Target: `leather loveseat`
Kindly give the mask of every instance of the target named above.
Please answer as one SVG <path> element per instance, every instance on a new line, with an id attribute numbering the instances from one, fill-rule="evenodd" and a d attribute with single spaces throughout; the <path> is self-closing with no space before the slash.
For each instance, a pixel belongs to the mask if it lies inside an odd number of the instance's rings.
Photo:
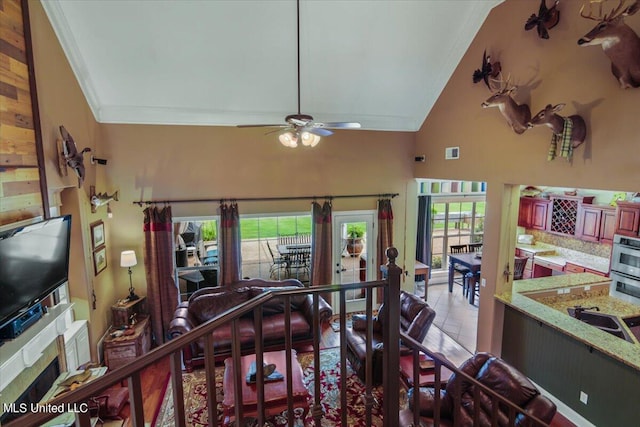
<path id="1" fill-rule="evenodd" d="M 400 331 L 419 342 L 423 341 L 436 315 L 435 311 L 421 298 L 401 290 L 400 295 Z M 365 315 L 355 314 L 352 318 L 352 327 L 346 327 L 347 357 L 352 367 L 363 381 L 365 380 L 366 344 L 366 328 L 367 320 Z M 383 302 L 378 311 L 378 315 L 373 318 L 373 334 L 372 349 L 373 381 L 374 385 L 381 384 L 383 376 L 383 331 L 384 319 L 387 314 L 386 306 Z M 401 347 L 401 354 L 410 351 Z"/>
<path id="2" fill-rule="evenodd" d="M 526 411 L 529 415 L 533 415 L 549 425 L 556 412 L 556 405 L 541 393 L 527 377 L 501 359 L 488 353 L 480 352 L 463 363 L 459 369 L 479 382 L 506 398 Z M 476 408 L 474 402 L 474 397 L 476 386 L 467 381 L 462 381 L 462 391 L 459 418 L 461 427 L 469 427 L 474 426 L 474 415 Z M 440 413 L 442 426 L 453 426 L 453 421 L 455 382 L 455 372 L 449 379 L 445 388 L 441 390 Z M 429 420 L 434 416 L 434 388 L 419 388 L 419 411 L 423 422 L 430 426 Z M 490 395 L 480 389 L 479 421 L 478 426 L 491 426 L 493 403 Z M 410 410 L 401 412 L 401 425 L 410 425 L 413 420 L 413 408 L 415 388 L 411 388 L 408 394 Z M 509 418 L 508 409 L 502 405 L 498 405 L 497 426 L 508 426 Z M 521 414 L 517 414 L 515 421 L 516 426 L 531 426 L 535 424 Z"/>
<path id="3" fill-rule="evenodd" d="M 185 334 L 199 325 L 265 292 L 272 290 L 303 287 L 302 283 L 295 279 L 276 281 L 257 279 L 244 279 L 225 287 L 204 288 L 193 293 L 187 302 L 180 303 L 176 310 L 169 329 L 169 337 L 173 338 Z M 291 296 L 291 332 L 294 346 L 311 343 L 315 334 L 321 331 L 313 331 L 313 317 L 318 316 L 320 323 L 328 321 L 332 314 L 331 306 L 320 296 L 319 301 L 319 313 L 313 311 L 313 296 L 309 294 Z M 264 351 L 270 351 L 284 348 L 285 330 L 284 297 L 271 299 L 263 305 L 263 333 Z M 253 312 L 240 318 L 239 326 L 242 354 L 248 354 L 254 351 L 255 338 Z M 213 333 L 216 359 L 220 360 L 231 355 L 231 324 L 216 329 Z M 187 371 L 192 371 L 195 366 L 202 366 L 204 362 L 204 339 L 200 339 L 183 349 L 184 363 Z"/>

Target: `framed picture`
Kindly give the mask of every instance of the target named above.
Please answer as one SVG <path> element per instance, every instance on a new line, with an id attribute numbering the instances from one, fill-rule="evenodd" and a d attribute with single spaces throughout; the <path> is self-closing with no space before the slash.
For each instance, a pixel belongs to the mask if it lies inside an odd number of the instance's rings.
<path id="1" fill-rule="evenodd" d="M 95 251 L 101 246 L 105 244 L 105 235 L 104 224 L 102 220 L 100 220 L 95 222 L 90 225 L 91 233 L 92 245 L 92 249 Z"/>
<path id="2" fill-rule="evenodd" d="M 93 254 L 94 273 L 96 276 L 107 267 L 107 263 L 106 246 L 103 245 L 94 251 Z"/>

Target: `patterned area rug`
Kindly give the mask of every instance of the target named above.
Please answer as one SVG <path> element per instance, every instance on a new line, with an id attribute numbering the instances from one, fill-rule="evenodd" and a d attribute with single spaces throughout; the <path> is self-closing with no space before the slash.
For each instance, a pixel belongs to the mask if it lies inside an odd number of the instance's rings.
<path id="1" fill-rule="evenodd" d="M 325 414 L 320 427 L 341 426 L 340 389 L 340 371 L 339 348 L 321 350 L 321 402 Z M 187 414 L 187 427 L 203 427 L 208 425 L 208 421 L 206 380 L 204 370 L 199 370 L 192 373 L 183 373 L 183 379 L 185 402 L 185 410 Z M 347 427 L 365 427 L 365 409 L 363 397 L 365 392 L 365 386 L 348 365 L 347 390 L 348 411 L 347 418 Z M 174 426 L 174 419 L 171 383 L 169 384 L 159 413 L 157 426 L 165 427 Z M 303 369 L 305 385 L 312 396 L 314 392 L 313 363 L 313 353 L 299 353 L 298 359 Z M 374 388 L 373 395 L 377 402 L 372 411 L 372 426 L 382 426 L 382 388 Z M 302 410 L 297 409 L 294 413 L 296 420 L 296 426 L 315 426 L 310 409 L 309 414 L 303 423 L 301 419 Z M 218 392 L 217 398 L 220 403 L 223 399 L 222 390 L 223 367 L 216 368 L 216 388 Z M 268 424 L 272 426 L 282 426 L 287 425 L 287 411 L 268 420 Z M 257 425 L 255 419 L 247 419 L 242 426 L 250 426 Z M 218 413 L 219 422 L 222 422 L 222 407 L 219 402 Z M 401 405 L 406 404 L 406 395 L 402 390 Z"/>

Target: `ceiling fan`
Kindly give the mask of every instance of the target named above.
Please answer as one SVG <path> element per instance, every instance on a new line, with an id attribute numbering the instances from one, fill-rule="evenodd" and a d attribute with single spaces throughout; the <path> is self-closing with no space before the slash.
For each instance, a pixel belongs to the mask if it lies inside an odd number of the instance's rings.
<path id="1" fill-rule="evenodd" d="M 297 147 L 299 142 L 306 146 L 314 147 L 318 144 L 322 136 L 328 136 L 334 134 L 330 129 L 350 129 L 361 128 L 361 124 L 356 122 L 323 122 L 315 121 L 311 115 L 301 114 L 300 101 L 300 17 L 299 0 L 297 0 L 297 104 L 297 114 L 290 114 L 285 117 L 286 124 L 260 124 L 240 125 L 236 126 L 240 128 L 257 127 L 273 127 L 280 128 L 266 133 L 269 134 L 276 132 L 280 132 L 279 139 L 282 144 L 288 147 Z"/>

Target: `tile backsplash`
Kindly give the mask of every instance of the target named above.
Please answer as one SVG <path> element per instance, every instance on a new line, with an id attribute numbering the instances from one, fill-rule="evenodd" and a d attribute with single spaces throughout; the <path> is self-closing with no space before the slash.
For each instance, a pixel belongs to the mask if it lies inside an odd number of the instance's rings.
<path id="1" fill-rule="evenodd" d="M 585 241 L 578 239 L 544 232 L 539 230 L 527 229 L 526 232 L 533 235 L 536 242 L 541 242 L 568 249 L 585 253 L 592 255 L 606 258 L 610 258 L 612 245 Z"/>

